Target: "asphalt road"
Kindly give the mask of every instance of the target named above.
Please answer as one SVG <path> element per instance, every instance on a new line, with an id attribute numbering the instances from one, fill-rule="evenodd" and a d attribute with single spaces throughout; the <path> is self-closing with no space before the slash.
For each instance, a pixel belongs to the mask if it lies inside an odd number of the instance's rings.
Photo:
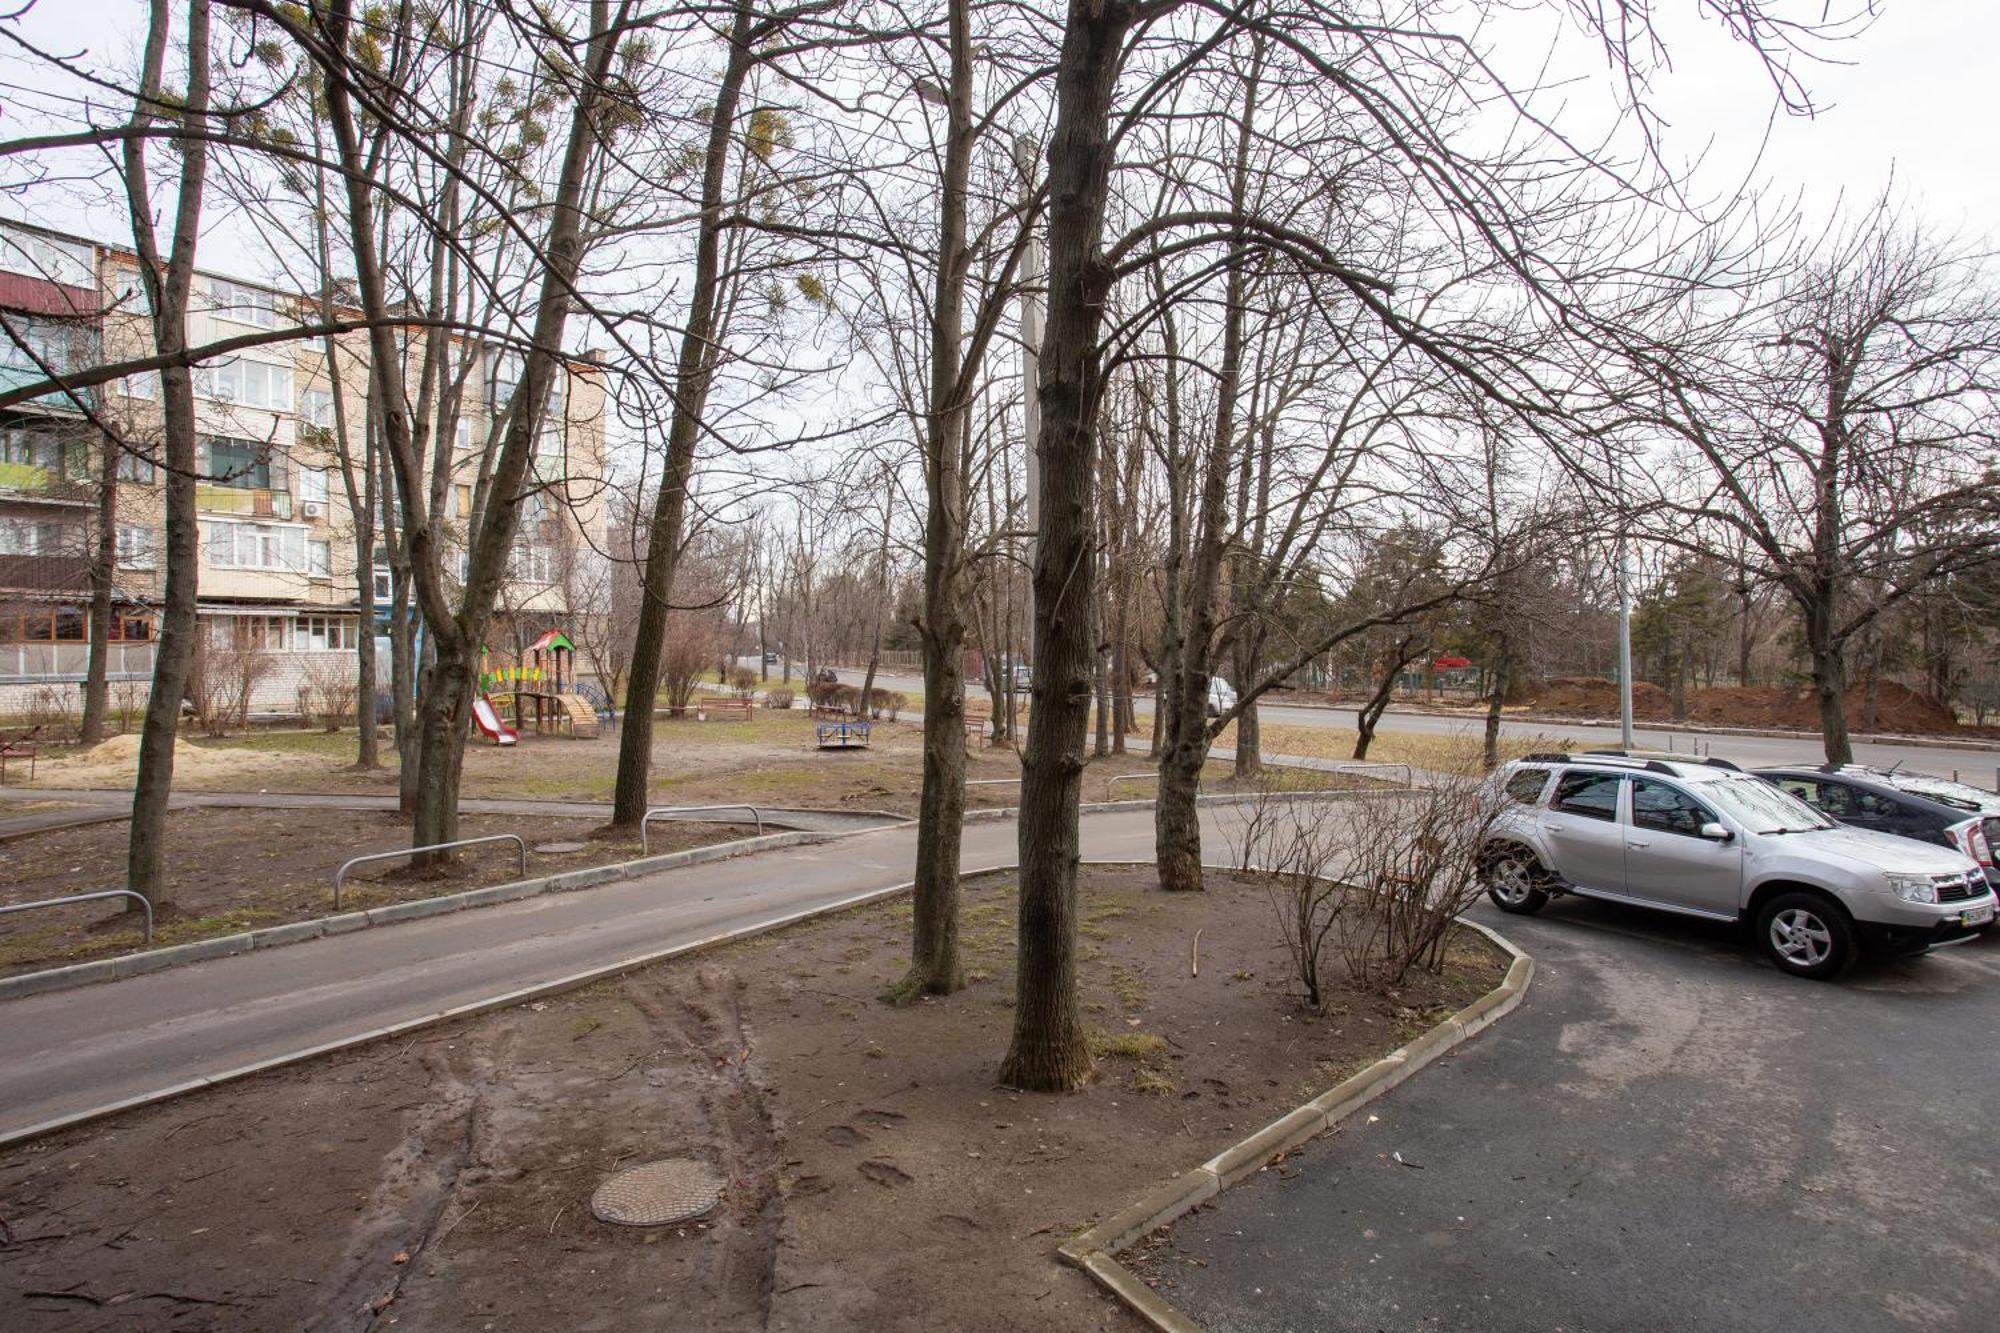
<path id="1" fill-rule="evenodd" d="M 1823 762 L 1824 753 L 1815 739 L 1801 738 L 1700 735 L 1640 727 L 1635 727 L 1634 743 L 1646 749 L 1686 751 L 1699 740 L 1704 752 L 1731 759 L 1744 767 Z M 1916 744 L 1857 741 L 1854 746 L 1858 762 L 1884 766 L 1896 765 L 1941 776 L 1957 774 L 1976 785 L 2000 790 L 2000 745 L 1978 750 Z M 1617 724 L 1564 724 L 1503 720 L 1502 734 L 1515 738 L 1543 738 L 1589 746 L 1616 746 L 1620 734 Z M 1455 735 L 1473 737 L 1480 735 L 1483 722 L 1433 714 L 1391 711 L 1380 721 L 1379 734 Z M 1267 723 L 1352 730 L 1356 725 L 1356 711 L 1350 708 L 1307 708 L 1264 703 L 1259 717 Z M 878 682 L 885 688 L 921 691 L 922 678 L 898 673 L 878 673 Z M 843 668 L 838 672 L 843 680 L 859 684 L 865 672 Z M 1150 714 L 1151 699 L 1136 700 L 1138 712 Z"/>
<path id="2" fill-rule="evenodd" d="M 365 930 L 170 969 L 129 979 L 0 1002 L 0 1138 L 64 1117 L 478 1001 L 907 882 L 915 860 L 915 827 L 903 825 L 821 843 L 671 870 L 643 878 Z M 1083 853 L 1090 858 L 1150 858 L 1153 814 L 1146 810 L 1085 816 Z M 973 823 L 965 829 L 963 864 L 973 870 L 1015 863 L 1017 827 L 1012 821 Z M 1212 860 L 1227 856 L 1221 828 L 1204 818 Z"/>
<path id="3" fill-rule="evenodd" d="M 2000 1175 L 1992 1152 L 2000 1076 L 1991 1036 L 2000 1026 L 2000 941 L 1989 939 L 1906 962 L 1865 964 L 1834 985 L 1783 978 L 1721 927 L 1686 926 L 1634 910 L 1569 899 L 1532 920 L 1485 914 L 1539 961 L 1529 1000 L 1515 1015 L 1367 1108 L 1342 1129 L 1176 1226 L 1169 1247 L 1148 1265 L 1166 1295 L 1213 1333 L 1445 1330 L 1636 1333 L 1652 1330 L 1990 1330 L 2000 1326 Z"/>

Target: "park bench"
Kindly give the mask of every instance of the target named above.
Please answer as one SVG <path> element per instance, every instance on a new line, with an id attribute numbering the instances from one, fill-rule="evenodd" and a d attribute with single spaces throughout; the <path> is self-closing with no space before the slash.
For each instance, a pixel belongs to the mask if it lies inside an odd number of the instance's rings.
<path id="1" fill-rule="evenodd" d="M 35 768 L 39 754 L 39 745 L 35 738 L 35 730 L 0 741 L 0 786 L 6 785 L 6 764 L 8 759 L 26 759 L 29 765 L 29 775 L 31 782 L 35 775 Z"/>
<path id="2" fill-rule="evenodd" d="M 697 716 L 705 720 L 751 720 L 754 701 L 748 697 L 736 697 L 722 698 L 708 697 L 699 702 Z"/>

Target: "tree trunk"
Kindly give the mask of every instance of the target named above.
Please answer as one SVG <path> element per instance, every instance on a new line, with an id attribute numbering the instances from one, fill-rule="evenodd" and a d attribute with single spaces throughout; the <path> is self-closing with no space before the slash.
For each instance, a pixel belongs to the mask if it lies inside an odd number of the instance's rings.
<path id="1" fill-rule="evenodd" d="M 1018 833 L 1019 893 L 1017 991 L 1011 1044 L 997 1077 L 1002 1084 L 1030 1090 L 1067 1091 L 1083 1085 L 1093 1069 L 1081 1018 L 1076 975 L 1076 911 L 1083 748 L 1088 719 L 1095 571 L 1096 423 L 1103 385 L 1099 333 L 1109 280 L 1099 253 L 1112 152 L 1107 128 L 1124 38 L 1137 11 L 1124 0 L 1072 0 L 1055 80 L 1057 115 L 1048 155 L 1049 242 L 1048 319 L 1040 360 L 1039 535 L 1034 562 L 1034 698 L 1023 765 Z"/>
<path id="2" fill-rule="evenodd" d="M 726 66 L 711 110 L 689 309 L 680 346 L 666 460 L 649 535 L 642 598 L 628 678 L 626 718 L 620 736 L 612 826 L 627 829 L 638 827 L 648 805 L 655 698 L 659 687 L 664 638 L 684 529 L 686 502 L 703 415 L 714 371 L 726 178 L 741 91 L 755 57 L 750 43 L 751 5 L 741 0 L 734 8 Z"/>
<path id="3" fill-rule="evenodd" d="M 1400 654 L 1392 653 L 1385 660 L 1385 669 L 1373 693 L 1357 713 L 1357 741 L 1352 756 L 1356 761 L 1365 760 L 1380 719 L 1385 713 L 1393 694 L 1396 681 L 1409 659 L 1400 659 Z"/>
<path id="4" fill-rule="evenodd" d="M 191 370 L 177 363 L 161 369 L 165 479 L 165 586 L 152 685 L 143 720 L 129 834 L 126 886 L 158 905 L 164 884 L 166 829 L 178 720 L 196 642 L 199 548 L 196 509 L 196 427 Z M 207 166 L 206 144 L 198 134 L 207 129 L 210 92 L 210 12 L 207 0 L 189 0 L 187 49 L 190 75 L 181 111 L 182 125 L 194 135 L 178 145 L 179 179 L 170 256 L 163 262 L 155 238 L 152 197 L 142 136 L 125 139 L 122 151 L 129 211 L 150 305 L 154 346 L 161 354 L 179 354 L 188 348 L 186 324 Z M 168 0 L 152 0 L 134 128 L 150 128 L 163 95 L 162 71 L 169 38 Z"/>
<path id="5" fill-rule="evenodd" d="M 89 649 L 79 737 L 80 746 L 92 746 L 104 740 L 109 706 L 108 675 L 113 593 L 117 567 L 117 509 L 118 475 L 123 446 L 107 434 L 103 440 L 95 539 L 88 575 L 91 593 L 88 623 Z"/>
<path id="6" fill-rule="evenodd" d="M 1234 749 L 1234 775 L 1239 779 L 1252 779 L 1262 774 L 1260 721 L 1257 702 L 1253 700 L 1244 705 L 1236 721 L 1236 739 Z M 1246 691 L 1259 679 L 1261 651 L 1261 632 L 1253 630 L 1238 635 L 1233 656 L 1236 679 L 1234 683 L 1238 691 Z"/>
<path id="7" fill-rule="evenodd" d="M 1824 604 L 1817 607 L 1808 607 L 1804 616 L 1807 645 L 1811 663 L 1814 693 L 1820 716 L 1824 753 L 1829 764 L 1842 765 L 1854 762 L 1844 709 L 1845 677 L 1844 644 L 1835 637 L 1832 626 L 1833 608 Z"/>

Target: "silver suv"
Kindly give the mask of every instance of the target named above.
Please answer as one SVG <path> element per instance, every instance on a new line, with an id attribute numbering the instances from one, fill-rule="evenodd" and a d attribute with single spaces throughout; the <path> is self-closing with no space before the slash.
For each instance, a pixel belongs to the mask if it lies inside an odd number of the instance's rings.
<path id="1" fill-rule="evenodd" d="M 1955 850 L 1837 825 L 1801 800 L 1732 766 L 1548 754 L 1508 763 L 1491 778 L 1482 798 L 1491 817 L 1482 867 L 1489 896 L 1504 912 L 1535 913 L 1553 896 L 1570 893 L 1714 920 L 1753 923 L 1758 941 L 1782 971 L 1811 978 L 1830 978 L 1852 961 L 1863 944 L 1893 954 L 1915 952 L 1977 934 L 1994 920 L 1996 900 L 1977 864 Z"/>

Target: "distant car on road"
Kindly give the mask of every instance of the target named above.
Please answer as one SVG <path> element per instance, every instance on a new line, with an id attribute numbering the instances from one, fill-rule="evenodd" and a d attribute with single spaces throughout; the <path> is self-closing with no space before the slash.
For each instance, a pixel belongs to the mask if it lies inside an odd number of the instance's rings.
<path id="1" fill-rule="evenodd" d="M 779 653 L 773 651 L 766 651 L 763 655 L 763 663 L 768 666 L 771 665 L 778 665 L 780 661 Z"/>
<path id="2" fill-rule="evenodd" d="M 1956 851 L 1838 824 L 1781 788 L 1729 765 L 1569 754 L 1538 754 L 1502 766 L 1482 789 L 1481 808 L 1490 822 L 1479 867 L 1492 901 L 1505 912 L 1537 913 L 1552 897 L 1569 894 L 1754 927 L 1756 940 L 1780 970 L 1799 977 L 1830 978 L 1850 964 L 1865 945 L 1887 953 L 1915 953 L 1978 934 L 1994 920 L 1996 899 L 1977 862 Z"/>
<path id="3" fill-rule="evenodd" d="M 2000 795 L 1921 773 L 1851 765 L 1835 767 L 1767 767 L 1754 772 L 1844 825 L 1920 840 L 1954 849 L 1979 862 L 1989 886 L 2000 891 L 2000 870 L 1995 863 L 1995 848 L 2000 845 Z"/>
<path id="4" fill-rule="evenodd" d="M 1211 677 L 1206 708 L 1207 716 L 1218 717 L 1237 706 L 1238 696 L 1236 691 L 1227 680 L 1218 675 Z"/>

